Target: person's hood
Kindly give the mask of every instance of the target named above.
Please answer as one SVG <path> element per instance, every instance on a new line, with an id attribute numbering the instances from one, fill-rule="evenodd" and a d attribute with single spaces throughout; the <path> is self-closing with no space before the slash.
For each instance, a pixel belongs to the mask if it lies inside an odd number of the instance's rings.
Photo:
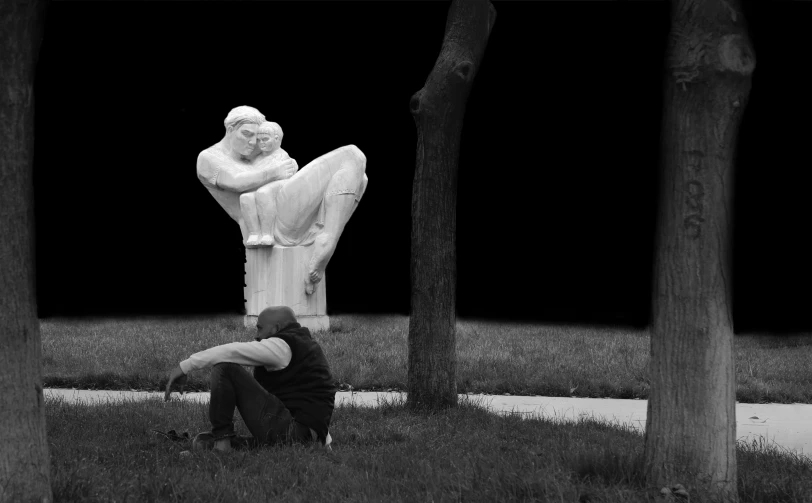
<path id="1" fill-rule="evenodd" d="M 257 335 L 254 339 L 258 341 L 274 336 L 277 333 L 294 324 L 299 325 L 293 311 L 290 307 L 284 306 L 272 306 L 263 310 L 258 317 L 257 322 Z"/>

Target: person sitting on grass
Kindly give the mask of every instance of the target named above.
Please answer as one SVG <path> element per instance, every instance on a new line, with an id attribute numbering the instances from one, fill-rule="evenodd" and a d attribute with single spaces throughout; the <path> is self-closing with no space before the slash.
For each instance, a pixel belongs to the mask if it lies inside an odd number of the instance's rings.
<path id="1" fill-rule="evenodd" d="M 250 448 L 265 445 L 318 442 L 329 448 L 332 441 L 328 430 L 334 407 L 336 388 L 328 362 L 320 346 L 311 336 L 309 330 L 298 323 L 291 308 L 284 306 L 274 306 L 261 311 L 257 321 L 257 335 L 254 342 L 235 342 L 221 345 L 193 354 L 170 372 L 164 399 L 169 401 L 173 387 L 177 385 L 182 393 L 189 372 L 211 366 L 209 414 L 212 430 L 196 435 L 192 443 L 192 449 L 211 449 L 226 451 L 236 448 Z M 236 406 L 252 437 L 239 437 L 235 435 L 233 420 Z M 253 366 L 253 377 L 242 365 Z"/>

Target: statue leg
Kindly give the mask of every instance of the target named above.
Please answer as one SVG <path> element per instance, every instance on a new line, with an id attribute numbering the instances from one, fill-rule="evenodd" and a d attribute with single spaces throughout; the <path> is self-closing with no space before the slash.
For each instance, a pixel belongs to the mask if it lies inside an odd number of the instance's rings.
<path id="1" fill-rule="evenodd" d="M 315 247 L 308 269 L 306 292 L 311 295 L 317 283 L 323 278 L 323 274 L 346 224 L 360 200 L 362 191 L 366 186 L 366 157 L 357 147 L 350 145 L 335 150 L 313 161 L 296 173 L 280 191 L 277 200 L 277 227 L 288 233 L 302 233 L 307 230 L 302 228 L 306 223 L 311 221 L 322 205 L 324 206 L 324 219 L 322 228 L 315 238 L 313 246 Z"/>
<path id="2" fill-rule="evenodd" d="M 255 198 L 261 236 L 259 242 L 259 246 L 272 246 L 275 244 L 273 238 L 273 228 L 276 218 L 276 198 L 279 191 L 288 180 L 276 180 L 257 189 Z"/>
<path id="3" fill-rule="evenodd" d="M 245 224 L 244 219 L 240 217 L 240 218 L 236 220 L 239 226 L 244 244 L 244 246 L 248 238 L 248 231 Z"/>
<path id="4" fill-rule="evenodd" d="M 350 217 L 354 213 L 355 209 L 362 198 L 368 184 L 368 178 L 365 173 L 362 178 L 361 188 L 355 199 L 355 201 Z"/>
<path id="5" fill-rule="evenodd" d="M 260 227 L 255 197 L 255 192 L 247 192 L 240 195 L 240 206 L 244 222 L 248 233 L 248 237 L 245 243 L 245 247 L 254 247 L 258 246 L 260 237 Z"/>
<path id="6" fill-rule="evenodd" d="M 339 238 L 345 226 L 357 207 L 366 189 L 368 182 L 367 176 L 362 173 L 362 179 L 360 187 L 352 193 L 339 189 L 335 191 L 328 190 L 328 194 L 324 197 L 325 214 L 323 231 L 317 235 L 314 241 L 314 251 L 308 266 L 308 279 L 306 285 L 306 293 L 311 295 L 323 277 L 328 263 L 334 252 Z M 338 172 L 337 177 L 342 175 Z M 335 184 L 340 187 L 341 183 Z"/>

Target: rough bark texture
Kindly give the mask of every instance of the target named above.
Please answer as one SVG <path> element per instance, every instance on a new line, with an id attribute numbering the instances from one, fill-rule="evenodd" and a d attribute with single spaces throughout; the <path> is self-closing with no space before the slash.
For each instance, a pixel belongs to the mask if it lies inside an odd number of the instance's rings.
<path id="1" fill-rule="evenodd" d="M 466 102 L 497 14 L 488 0 L 453 0 L 448 14 L 444 39 L 439 56 L 423 88 L 412 96 L 409 106 L 417 127 L 417 150 L 412 202 L 411 266 L 411 306 L 408 348 L 408 404 L 414 408 L 439 408 L 455 406 L 457 401 L 455 336 L 456 306 L 456 252 L 455 247 L 457 178 L 460 140 Z"/>
<path id="2" fill-rule="evenodd" d="M 0 449 L 0 502 L 51 501 L 50 464 L 46 436 L 41 369 L 41 347 L 34 288 L 33 219 L 33 192 L 32 177 L 34 120 L 33 97 L 34 70 L 41 40 L 43 2 L 4 1 L 0 2 L 0 388 L 0 429 L 3 433 Z"/>
<path id="3" fill-rule="evenodd" d="M 680 483 L 700 491 L 710 491 L 725 500 L 736 500 L 735 417 L 735 381 L 731 303 L 731 244 L 734 153 L 738 129 L 749 93 L 756 58 L 747 37 L 743 16 L 735 0 L 682 0 L 672 3 L 672 23 L 664 98 L 663 152 L 654 279 L 653 320 L 651 335 L 650 392 L 644 456 L 647 481 L 658 488 Z"/>

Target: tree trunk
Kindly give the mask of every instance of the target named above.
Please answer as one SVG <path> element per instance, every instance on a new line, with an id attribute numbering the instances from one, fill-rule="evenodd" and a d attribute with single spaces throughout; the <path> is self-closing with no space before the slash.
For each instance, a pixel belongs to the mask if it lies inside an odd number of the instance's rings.
<path id="1" fill-rule="evenodd" d="M 456 320 L 456 252 L 455 248 L 457 176 L 460 140 L 466 102 L 497 14 L 488 0 L 453 0 L 448 14 L 443 44 L 438 59 L 423 88 L 412 96 L 409 105 L 417 127 L 417 150 L 412 202 L 411 269 L 411 306 L 408 348 L 408 405 L 413 408 L 426 408 L 436 409 L 455 406 L 457 401 L 456 382 L 455 324 Z"/>
<path id="2" fill-rule="evenodd" d="M 733 168 L 737 133 L 750 88 L 751 75 L 755 67 L 755 56 L 748 40 L 743 16 L 736 0 L 680 0 L 672 3 L 672 23 L 664 98 L 663 152 L 654 279 L 653 322 L 651 333 L 651 382 L 644 454 L 647 482 L 659 488 L 677 483 L 703 491 L 709 491 L 728 500 L 736 500 L 735 374 L 733 352 L 733 326 L 731 314 L 731 251 Z"/>
<path id="3" fill-rule="evenodd" d="M 32 178 L 34 121 L 33 96 L 34 70 L 41 40 L 43 2 L 6 1 L 0 3 L 0 134 L 0 387 L 0 429 L 3 433 L 0 448 L 0 502 L 51 501 L 50 464 L 46 435 L 41 368 L 41 348 L 34 287 L 33 218 L 33 191 Z"/>

